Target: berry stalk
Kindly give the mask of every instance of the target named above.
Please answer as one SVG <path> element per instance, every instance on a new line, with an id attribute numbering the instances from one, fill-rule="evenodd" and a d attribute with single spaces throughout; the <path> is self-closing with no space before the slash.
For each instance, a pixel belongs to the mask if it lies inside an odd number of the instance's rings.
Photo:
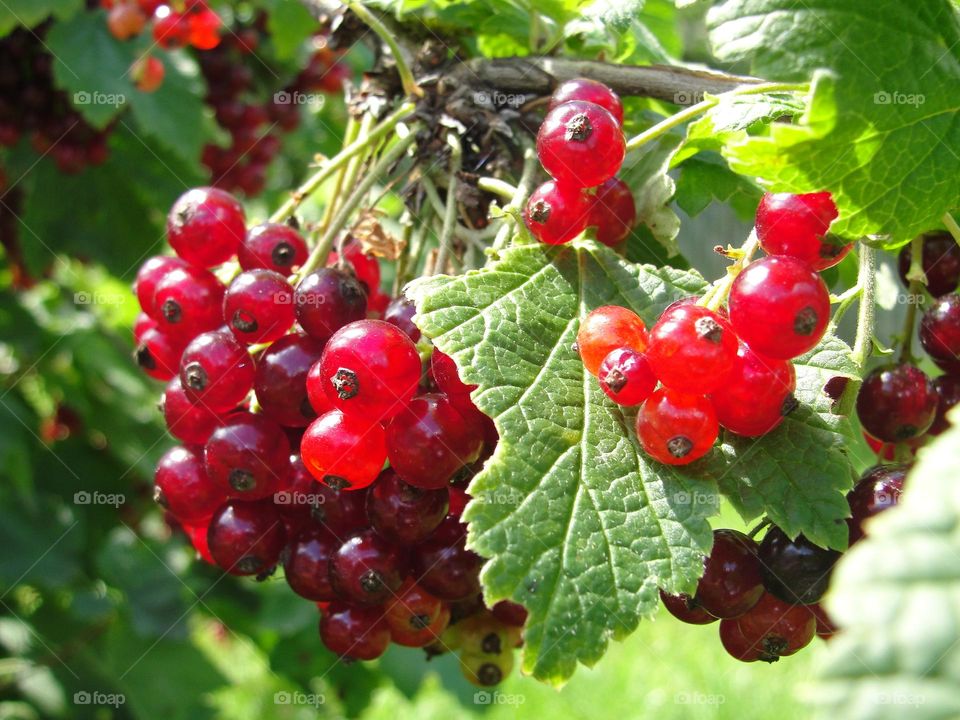
<path id="1" fill-rule="evenodd" d="M 960 243 L 960 226 L 949 211 L 943 215 L 942 221 L 947 229 L 959 245 Z"/>
<path id="2" fill-rule="evenodd" d="M 728 267 L 726 276 L 715 283 L 704 295 L 698 304 L 715 311 L 723 305 L 729 294 L 732 286 L 737 277 L 750 262 L 759 245 L 758 237 L 755 228 L 737 252 L 737 257 L 734 263 Z"/>
<path id="3" fill-rule="evenodd" d="M 534 146 L 525 140 L 523 170 L 513 196 L 509 203 L 501 208 L 504 213 L 503 223 L 494 239 L 490 252 L 495 253 L 504 248 L 511 235 L 511 231 L 516 221 L 516 214 L 520 212 L 533 189 L 534 180 L 538 166 L 538 157 Z M 519 228 L 526 228 L 521 222 Z"/>
<path id="4" fill-rule="evenodd" d="M 462 147 L 460 141 L 453 133 L 448 133 L 447 141 L 451 148 L 451 155 L 445 206 L 441 233 L 439 239 L 439 247 L 434 272 L 442 272 L 448 258 L 456 224 L 457 204 L 456 193 L 459 173 L 462 165 Z"/>

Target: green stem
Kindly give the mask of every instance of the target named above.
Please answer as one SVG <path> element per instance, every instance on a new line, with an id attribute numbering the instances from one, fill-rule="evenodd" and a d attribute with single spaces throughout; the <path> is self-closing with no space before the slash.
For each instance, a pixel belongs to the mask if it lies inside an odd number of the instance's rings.
<path id="1" fill-rule="evenodd" d="M 628 140 L 626 147 L 628 151 L 634 150 L 651 141 L 665 134 L 674 128 L 704 113 L 718 104 L 725 97 L 752 95 L 768 92 L 801 92 L 809 89 L 809 85 L 805 83 L 764 83 L 740 88 L 708 98 L 682 110 L 667 118 Z"/>
<path id="2" fill-rule="evenodd" d="M 316 245 L 305 263 L 296 276 L 292 285 L 296 286 L 300 280 L 324 262 L 331 249 L 335 237 L 346 224 L 350 217 L 376 182 L 381 178 L 394 163 L 402 157 L 415 140 L 415 131 L 413 127 L 405 137 L 400 139 L 385 153 L 377 161 L 365 175 L 342 205 Z"/>
<path id="3" fill-rule="evenodd" d="M 917 282 L 926 285 L 927 281 L 922 262 L 923 257 L 924 237 L 921 235 L 911 240 L 911 262 L 906 277 L 909 282 Z"/>
<path id="4" fill-rule="evenodd" d="M 450 132 L 447 136 L 447 141 L 451 148 L 451 156 L 446 197 L 446 205 L 444 210 L 442 227 L 439 239 L 439 247 L 436 264 L 434 268 L 435 273 L 442 272 L 446 265 L 456 224 L 457 206 L 456 194 L 458 178 L 462 163 L 462 147 L 458 138 Z"/>
<path id="5" fill-rule="evenodd" d="M 403 286 L 402 280 L 406 273 L 410 257 L 410 246 L 413 229 L 413 222 L 404 222 L 401 218 L 403 250 L 397 259 L 396 271 L 393 284 L 393 294 L 396 298 Z"/>
<path id="6" fill-rule="evenodd" d="M 411 103 L 406 103 L 380 122 L 365 138 L 359 139 L 342 148 L 338 154 L 329 160 L 312 176 L 305 181 L 279 209 L 268 220 L 276 223 L 283 222 L 291 216 L 303 202 L 319 188 L 335 172 L 346 166 L 350 159 L 384 137 L 395 128 L 397 124 L 414 112 L 415 106 Z"/>
<path id="7" fill-rule="evenodd" d="M 923 287 L 921 283 L 915 280 L 910 283 L 908 291 L 908 296 L 907 311 L 904 323 L 901 348 L 898 360 L 902 363 L 913 363 L 912 347 L 919 299 L 922 297 Z"/>
<path id="8" fill-rule="evenodd" d="M 949 211 L 943 215 L 942 221 L 957 243 L 960 244 L 960 226 Z"/>
<path id="9" fill-rule="evenodd" d="M 351 158 L 337 173 L 333 188 L 319 225 L 314 231 L 315 236 L 323 232 L 329 224 L 338 206 L 342 191 L 345 186 L 345 178 L 353 164 L 362 160 L 370 152 L 370 146 L 366 145 L 362 150 Z M 346 138 L 352 143 L 365 139 L 369 133 L 372 116 L 366 114 L 360 124 L 351 116 L 348 122 Z"/>
<path id="10" fill-rule="evenodd" d="M 491 249 L 495 252 L 503 249 L 510 237 L 515 221 L 513 213 L 518 212 L 522 208 L 533 189 L 533 185 L 539 163 L 534 145 L 528 141 L 525 145 L 523 154 L 524 164 L 520 179 L 509 203 L 502 209 L 508 214 L 504 216 L 503 222 L 494 239 Z"/>
<path id="11" fill-rule="evenodd" d="M 862 285 L 858 284 L 830 301 L 837 304 L 837 308 L 834 312 L 831 324 L 831 332 L 837 328 L 845 314 L 857 299 L 861 297 L 863 290 Z"/>
<path id="12" fill-rule="evenodd" d="M 758 237 L 755 230 L 752 230 L 747 239 L 739 250 L 739 254 L 734 263 L 728 267 L 726 275 L 711 286 L 697 304 L 714 311 L 718 310 L 726 300 L 734 281 L 751 260 L 759 245 Z"/>
<path id="13" fill-rule="evenodd" d="M 390 50 L 394 58 L 404 91 L 409 96 L 422 97 L 424 93 L 415 80 L 402 50 L 390 30 L 384 25 L 382 21 L 356 0 L 344 0 L 344 4 L 377 34 L 381 40 Z"/>
<path id="14" fill-rule="evenodd" d="M 478 185 L 479 189 L 492 193 L 510 201 L 512 201 L 517 192 L 517 187 L 497 178 L 487 177 L 481 177 L 478 181 Z"/>
<path id="15" fill-rule="evenodd" d="M 855 362 L 862 373 L 867 363 L 872 349 L 876 314 L 876 249 L 861 243 L 859 257 L 858 284 L 862 289 L 858 311 L 857 332 L 851 355 L 851 359 Z"/>

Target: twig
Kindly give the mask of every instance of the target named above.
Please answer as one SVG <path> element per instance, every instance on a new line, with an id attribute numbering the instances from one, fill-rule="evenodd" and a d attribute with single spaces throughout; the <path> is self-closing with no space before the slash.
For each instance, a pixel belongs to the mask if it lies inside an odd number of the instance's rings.
<path id="1" fill-rule="evenodd" d="M 380 20 L 377 16 L 372 13 L 357 0 L 343 0 L 345 5 L 376 33 L 384 44 L 389 48 L 393 56 L 404 91 L 409 96 L 422 97 L 424 93 L 415 80 L 403 51 L 393 34 Z"/>
<path id="2" fill-rule="evenodd" d="M 434 272 L 443 272 L 449 255 L 456 223 L 457 208 L 456 193 L 458 181 L 457 176 L 461 168 L 462 154 L 462 147 L 460 141 L 453 133 L 448 133 L 447 141 L 451 148 L 451 155 L 445 207 L 441 232 L 439 239 L 439 249 Z"/>

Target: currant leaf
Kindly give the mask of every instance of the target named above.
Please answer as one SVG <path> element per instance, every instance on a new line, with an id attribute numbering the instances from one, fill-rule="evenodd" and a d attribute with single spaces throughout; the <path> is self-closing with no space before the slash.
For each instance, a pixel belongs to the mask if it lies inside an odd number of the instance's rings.
<path id="1" fill-rule="evenodd" d="M 948 0 L 892 0 L 874 5 L 848 0 L 798 7 L 788 0 L 730 0 L 710 9 L 711 40 L 719 58 L 729 61 L 750 60 L 757 75 L 776 80 L 808 80 L 818 68 L 829 70 L 815 81 L 809 109 L 798 125 L 773 125 L 768 135 L 739 138 L 725 149 L 734 170 L 762 178 L 772 189 L 799 192 L 830 189 L 841 213 L 832 230 L 850 238 L 873 233 L 891 234 L 888 246 L 902 244 L 921 232 L 937 227 L 943 214 L 953 208 L 960 193 L 960 160 L 950 149 L 960 143 L 954 88 L 960 80 L 960 22 L 956 5 Z"/>
<path id="2" fill-rule="evenodd" d="M 65 20 L 83 8 L 84 3 L 80 0 L 6 0 L 0 7 L 0 38 L 21 25 L 30 28 L 34 27 L 48 17 L 52 16 L 60 20 Z"/>
<path id="3" fill-rule="evenodd" d="M 436 277 L 418 281 L 407 291 L 418 305 L 417 325 L 460 367 L 463 381 L 480 386 L 472 395 L 479 408 L 494 419 L 501 437 L 494 456 L 470 485 L 473 500 L 464 515 L 470 524 L 469 546 L 489 559 L 481 576 L 487 602 L 510 597 L 531 611 L 524 637 L 523 670 L 558 685 L 574 672 L 578 661 L 591 666 L 602 656 L 610 638 L 622 638 L 656 610 L 658 586 L 673 592 L 691 591 L 702 570 L 702 556 L 712 543 L 707 517 L 718 509 L 714 483 L 675 472 L 646 458 L 638 449 L 629 418 L 604 396 L 595 379 L 587 374 L 573 344 L 582 318 L 595 307 L 611 303 L 631 307 L 650 326 L 666 306 L 679 298 L 703 291 L 704 283 L 698 274 L 671 269 L 631 265 L 609 249 L 587 240 L 555 248 L 532 244 L 511 248 L 488 268 L 459 277 Z"/>
<path id="4" fill-rule="evenodd" d="M 818 545 L 841 549 L 846 547 L 847 529 L 843 520 L 849 513 L 845 497 L 853 482 L 852 463 L 848 456 L 850 446 L 861 441 L 850 417 L 832 414 L 831 399 L 823 390 L 826 382 L 834 377 L 858 378 L 857 368 L 849 358 L 850 348 L 839 338 L 828 334 L 813 351 L 794 361 L 797 377 L 796 397 L 800 405 L 774 430 L 761 438 L 746 438 L 727 433 L 721 435 L 721 444 L 704 461 L 706 468 L 696 466 L 693 471 L 714 477 L 721 491 L 747 522 L 765 514 L 792 538 L 801 533 Z"/>
<path id="5" fill-rule="evenodd" d="M 960 532 L 960 491 L 956 482 L 960 467 L 960 457 L 955 450 L 960 442 L 960 413 L 952 412 L 953 427 L 920 452 L 919 461 L 907 477 L 899 505 L 869 521 L 866 538 L 854 546 L 837 567 L 826 607 L 842 631 L 831 641 L 811 699 L 823 718 L 842 717 L 852 720 L 894 720 L 908 715 L 913 718 L 943 718 L 960 716 L 960 697 L 955 690 L 960 682 L 960 635 L 956 619 L 956 608 L 960 606 Z"/>
<path id="6" fill-rule="evenodd" d="M 633 190 L 637 213 L 637 225 L 645 225 L 671 258 L 679 252 L 676 240 L 680 227 L 680 221 L 671 204 L 676 188 L 675 180 L 668 174 L 674 155 L 681 147 L 683 140 L 677 135 L 666 135 L 657 142 L 649 144 L 639 152 L 629 153 L 618 176 Z"/>

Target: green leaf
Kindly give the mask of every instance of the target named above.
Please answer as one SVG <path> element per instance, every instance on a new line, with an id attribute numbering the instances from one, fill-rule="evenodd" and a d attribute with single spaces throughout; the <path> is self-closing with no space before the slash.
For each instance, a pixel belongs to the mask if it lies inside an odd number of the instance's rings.
<path id="1" fill-rule="evenodd" d="M 269 10 L 267 26 L 278 59 L 283 60 L 293 59 L 304 42 L 315 32 L 317 24 L 306 5 L 298 0 L 270 0 L 268 4 Z"/>
<path id="2" fill-rule="evenodd" d="M 856 439 L 856 431 L 848 417 L 831 414 L 831 400 L 822 390 L 831 377 L 859 378 L 857 368 L 850 359 L 850 349 L 842 340 L 828 335 L 812 352 L 794 361 L 797 375 L 796 397 L 800 404 L 777 429 L 760 438 L 747 438 L 725 433 L 718 451 L 707 457 L 707 469 L 697 469 L 715 478 L 720 489 L 747 522 L 765 513 L 792 538 L 801 533 L 817 544 L 840 549 L 846 548 L 847 529 L 844 519 L 849 513 L 845 495 L 853 483 L 853 470 L 847 447 Z"/>
<path id="3" fill-rule="evenodd" d="M 533 245 L 510 248 L 491 267 L 459 277 L 436 277 L 418 281 L 408 291 L 417 303 L 417 323 L 443 352 L 453 355 L 467 382 L 480 385 L 473 398 L 481 410 L 494 419 L 501 437 L 495 455 L 470 485 L 473 500 L 464 515 L 470 524 L 469 546 L 490 559 L 481 575 L 487 602 L 509 597 L 529 608 L 522 668 L 536 677 L 559 685 L 574 672 L 577 660 L 591 666 L 603 655 L 610 638 L 622 638 L 657 609 L 657 588 L 690 592 L 702 570 L 702 557 L 713 541 L 706 517 L 717 510 L 716 486 L 649 461 L 638 449 L 628 418 L 605 397 L 594 379 L 587 374 L 573 346 L 581 318 L 593 308 L 611 303 L 631 307 L 649 324 L 675 299 L 703 291 L 704 281 L 696 274 L 673 269 L 631 265 L 607 248 L 586 240 L 557 248 Z"/>
<path id="4" fill-rule="evenodd" d="M 760 177 L 775 190 L 796 191 L 831 190 L 841 212 L 833 231 L 851 238 L 873 233 L 889 233 L 893 247 L 938 224 L 943 214 L 956 206 L 960 191 L 960 159 L 952 149 L 960 145 L 955 88 L 960 84 L 960 24 L 956 5 L 949 0 L 887 0 L 876 4 L 850 0 L 798 5 L 789 0 L 729 0 L 710 10 L 711 39 L 719 58 L 726 61 L 750 60 L 755 74 L 774 80 L 807 80 L 820 68 L 832 74 L 818 76 L 807 113 L 798 125 L 775 124 L 768 135 L 746 138 L 729 145 L 726 152 L 735 170 Z"/>
<path id="5" fill-rule="evenodd" d="M 84 7 L 83 0 L 5 0 L 0 6 L 0 36 L 4 36 L 16 27 L 21 26 L 32 28 L 51 15 L 58 20 L 65 20 Z"/>
<path id="6" fill-rule="evenodd" d="M 676 187 L 674 179 L 668 174 L 674 155 L 682 145 L 683 139 L 676 134 L 668 134 L 656 141 L 645 145 L 637 151 L 628 154 L 619 175 L 633 192 L 637 211 L 637 224 L 645 225 L 656 239 L 666 250 L 669 257 L 679 252 L 676 240 L 680 227 L 680 220 L 671 206 Z"/>
<path id="7" fill-rule="evenodd" d="M 900 504 L 869 521 L 867 538 L 854 546 L 838 564 L 826 606 L 842 630 L 831 642 L 810 701 L 819 707 L 819 717 L 853 720 L 899 720 L 906 717 L 922 720 L 960 717 L 960 621 L 957 614 L 960 603 L 960 477 L 960 414 L 952 412 L 953 427 L 920 452 L 918 462 L 908 476 Z"/>
<path id="8" fill-rule="evenodd" d="M 741 220 L 752 220 L 762 194 L 761 190 L 747 178 L 731 171 L 725 162 L 714 153 L 704 152 L 681 163 L 676 185 L 676 203 L 690 217 L 696 216 L 714 202 L 727 204 Z"/>

